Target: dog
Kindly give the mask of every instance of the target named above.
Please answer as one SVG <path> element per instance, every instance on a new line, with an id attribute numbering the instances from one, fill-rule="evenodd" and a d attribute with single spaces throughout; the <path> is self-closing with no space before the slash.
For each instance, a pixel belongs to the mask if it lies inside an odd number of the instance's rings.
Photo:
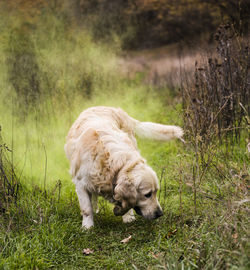
<path id="1" fill-rule="evenodd" d="M 133 221 L 135 218 L 133 210 L 138 214 L 147 219 L 155 219 L 163 215 L 162 209 L 159 203 L 156 195 L 159 185 L 157 176 L 153 169 L 147 165 L 146 160 L 142 158 L 138 150 L 135 135 L 143 138 L 147 138 L 160 141 L 166 141 L 174 138 L 178 138 L 182 140 L 183 130 L 177 126 L 164 125 L 150 122 L 141 122 L 129 116 L 126 112 L 119 108 L 99 106 L 89 108 L 81 113 L 70 129 L 66 139 L 65 149 L 66 155 L 70 162 L 70 173 L 75 186 L 79 201 L 81 213 L 83 218 L 81 226 L 88 229 L 94 225 L 93 218 L 93 212 L 98 211 L 97 202 L 97 197 L 102 196 L 115 205 L 113 211 L 116 216 L 122 216 L 123 222 L 127 223 Z"/>

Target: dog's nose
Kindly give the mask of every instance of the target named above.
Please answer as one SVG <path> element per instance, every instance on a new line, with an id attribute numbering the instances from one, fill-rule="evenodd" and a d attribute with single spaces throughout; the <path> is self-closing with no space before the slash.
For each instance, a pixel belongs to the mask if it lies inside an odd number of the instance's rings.
<path id="1" fill-rule="evenodd" d="M 155 213 L 155 219 L 156 219 L 162 216 L 163 214 L 162 210 L 161 209 L 157 209 L 157 211 Z"/>

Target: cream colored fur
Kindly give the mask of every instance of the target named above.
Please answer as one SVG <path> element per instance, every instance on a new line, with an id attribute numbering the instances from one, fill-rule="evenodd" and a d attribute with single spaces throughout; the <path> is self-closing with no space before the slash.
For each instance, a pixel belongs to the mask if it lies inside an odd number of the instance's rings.
<path id="1" fill-rule="evenodd" d="M 135 134 L 141 137 L 164 141 L 174 138 L 181 138 L 183 134 L 181 127 L 164 125 L 148 122 L 140 122 L 130 117 L 127 113 L 120 109 L 108 107 L 92 107 L 82 112 L 69 131 L 65 148 L 66 155 L 70 162 L 70 173 L 75 184 L 81 211 L 83 218 L 82 227 L 89 228 L 94 225 L 93 220 L 93 207 L 97 209 L 97 196 L 103 196 L 111 202 L 115 204 L 114 211 L 114 215 L 123 215 L 123 222 L 130 222 L 135 219 L 132 208 L 146 218 L 153 219 L 162 215 L 162 211 L 156 196 L 159 186 L 157 177 L 155 173 L 146 163 L 145 159 L 142 158 L 137 148 Z"/>

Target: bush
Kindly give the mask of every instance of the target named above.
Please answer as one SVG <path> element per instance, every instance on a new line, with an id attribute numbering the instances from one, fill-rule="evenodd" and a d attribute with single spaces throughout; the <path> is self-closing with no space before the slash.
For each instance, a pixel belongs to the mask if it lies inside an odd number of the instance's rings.
<path id="1" fill-rule="evenodd" d="M 237 35 L 237 34 L 230 25 L 223 25 L 218 30 L 215 36 L 217 43 L 217 55 L 207 59 L 207 63 L 201 67 L 196 63 L 195 77 L 192 85 L 188 84 L 183 87 L 183 96 L 184 118 L 185 128 L 190 136 L 196 139 L 200 140 L 200 144 L 219 138 L 220 141 L 230 138 L 232 141 L 240 141 L 240 136 L 246 125 L 249 127 L 249 122 L 248 117 L 250 113 L 250 109 L 249 102 L 250 98 L 249 87 L 249 64 L 250 58 L 247 41 Z"/>
<path id="2" fill-rule="evenodd" d="M 224 21 L 229 20 L 233 21 L 235 27 L 242 32 L 247 33 L 249 21 L 248 23 L 249 5 L 247 0 L 232 0 L 228 1 L 202 0 L 177 0 L 173 1 L 167 0 L 160 0 L 156 1 L 148 0 L 136 0 L 132 1 L 112 0 L 75 0 L 66 2 L 71 4 L 66 8 L 72 10 L 77 24 L 87 24 L 93 31 L 94 37 L 98 40 L 114 40 L 114 36 L 118 36 L 121 39 L 122 47 L 127 49 L 136 48 L 155 47 L 170 43 L 181 42 L 186 42 L 193 44 L 198 40 L 202 40 L 211 41 L 211 35 L 219 25 L 222 19 Z"/>
<path id="3" fill-rule="evenodd" d="M 195 74 L 194 80 L 184 83 L 182 89 L 183 119 L 185 131 L 191 152 L 192 160 L 190 164 L 188 177 L 191 182 L 194 196 L 194 204 L 196 210 L 198 193 L 202 188 L 206 189 L 207 185 L 213 185 L 216 191 L 221 195 L 220 189 L 225 186 L 225 180 L 229 179 L 237 186 L 239 180 L 243 186 L 246 182 L 246 165 L 248 161 L 248 153 L 245 152 L 246 146 L 249 139 L 246 131 L 250 126 L 249 117 L 250 109 L 249 102 L 250 98 L 249 87 L 249 52 L 247 42 L 237 34 L 230 25 L 223 25 L 218 30 L 215 36 L 217 43 L 217 53 L 214 57 L 207 58 L 204 65 L 200 65 L 196 62 Z M 243 162 L 243 166 L 233 166 L 234 162 L 238 163 L 240 154 Z M 231 197 L 236 196 L 237 189 L 238 188 L 228 191 Z M 238 197 L 245 198 L 246 194 L 243 191 Z"/>
<path id="4" fill-rule="evenodd" d="M 14 170 L 12 162 L 8 159 L 8 152 L 12 152 L 11 151 L 8 147 L 3 141 L 1 135 L 1 125 L 0 127 L 0 213 L 5 211 L 10 201 L 16 201 L 18 196 L 19 184 L 17 177 Z"/>
<path id="5" fill-rule="evenodd" d="M 10 34 L 8 55 L 9 55 L 7 63 L 8 64 L 9 80 L 12 86 L 16 93 L 17 97 L 18 103 L 27 106 L 33 104 L 37 102 L 40 96 L 41 91 L 40 72 L 35 53 L 33 44 L 29 36 L 31 26 L 27 24 L 23 24 L 19 29 L 16 29 Z"/>

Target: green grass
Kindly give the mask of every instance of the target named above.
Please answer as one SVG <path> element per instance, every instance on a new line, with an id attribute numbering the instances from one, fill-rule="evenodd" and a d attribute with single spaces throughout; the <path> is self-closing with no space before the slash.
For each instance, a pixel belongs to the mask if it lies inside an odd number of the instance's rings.
<path id="1" fill-rule="evenodd" d="M 66 28 L 65 22 L 55 16 L 42 16 L 34 27 L 27 26 L 2 12 L 0 40 L 2 41 L 0 47 L 0 114 L 1 136 L 10 149 L 9 158 L 12 162 L 20 185 L 17 199 L 10 198 L 0 205 L 0 269 L 194 269 L 249 269 L 249 239 L 248 220 L 249 202 L 245 201 L 247 195 L 249 154 L 245 150 L 244 137 L 240 145 L 236 145 L 234 152 L 226 157 L 221 155 L 224 146 L 218 149 L 215 159 L 217 168 L 211 165 L 197 191 L 195 203 L 194 193 L 190 185 L 193 181 L 192 169 L 195 162 L 194 153 L 189 144 L 185 145 L 176 141 L 161 143 L 138 139 L 138 145 L 142 155 L 157 173 L 161 183 L 161 190 L 158 195 L 164 210 L 164 216 L 155 221 L 148 221 L 138 217 L 132 224 L 123 224 L 121 218 L 113 215 L 112 206 L 104 200 L 100 200 L 100 213 L 94 216 L 95 227 L 87 231 L 81 229 L 81 218 L 76 194 L 68 172 L 69 166 L 63 148 L 68 130 L 81 111 L 87 107 L 101 105 L 120 107 L 139 120 L 182 125 L 181 104 L 176 104 L 166 88 L 159 94 L 156 89 L 143 84 L 143 74 L 137 74 L 134 79 L 129 79 L 120 73 L 116 60 L 117 44 L 110 46 L 98 44 L 92 40 L 91 35 L 87 30 Z M 11 61 L 15 61 L 18 51 L 23 55 L 28 52 L 34 53 L 28 59 L 29 63 L 16 69 L 15 80 L 28 88 L 28 92 L 34 87 L 21 74 L 33 74 L 29 66 L 38 66 L 37 79 L 40 91 L 39 98 L 34 100 L 33 106 L 26 104 L 11 82 Z M 24 31 L 23 41 L 28 47 L 22 47 L 19 42 L 20 34 Z M 128 243 L 124 244 L 120 241 L 129 236 L 133 236 Z M 92 254 L 87 255 L 82 252 L 86 248 L 93 250 Z M 24 86 L 21 91 L 27 90 Z"/>
<path id="2" fill-rule="evenodd" d="M 161 144 L 143 140 L 139 140 L 139 147 L 144 156 L 160 177 L 162 168 L 166 170 L 164 177 L 166 185 L 162 181 L 162 190 L 159 196 L 164 209 L 164 216 L 155 221 L 147 221 L 138 216 L 136 221 L 130 224 L 123 224 L 121 218 L 113 215 L 111 206 L 104 200 L 100 200 L 100 213 L 94 216 L 95 227 L 87 231 L 81 230 L 81 218 L 77 199 L 73 186 L 67 174 L 62 180 L 62 191 L 59 196 L 59 189 L 54 181 L 45 191 L 43 185 L 40 187 L 29 179 L 21 179 L 22 185 L 17 203 L 10 204 L 5 213 L 1 216 L 0 243 L 1 252 L 0 259 L 0 269 L 46 269 L 50 268 L 63 269 L 248 269 L 248 230 L 247 209 L 245 203 L 238 204 L 234 201 L 241 201 L 242 192 L 234 187 L 240 185 L 241 179 L 232 179 L 219 183 L 220 192 L 216 192 L 218 185 L 215 173 L 206 177 L 206 195 L 212 195 L 212 199 L 207 197 L 202 193 L 197 194 L 197 211 L 195 215 L 192 189 L 184 184 L 188 179 L 188 170 L 184 172 L 181 204 L 180 200 L 180 180 L 181 175 L 180 164 L 184 167 L 190 158 L 181 143 L 173 142 Z M 132 235 L 131 241 L 123 245 L 120 240 Z M 82 251 L 86 248 L 93 250 L 93 254 L 85 255 Z M 48 168 L 56 165 L 59 169 L 59 164 L 48 163 Z M 68 165 L 61 169 L 67 173 Z M 237 168 L 238 172 L 245 168 Z"/>
<path id="3" fill-rule="evenodd" d="M 248 269 L 247 244 L 247 218 L 244 204 L 240 205 L 233 205 L 229 200 L 235 197 L 226 195 L 227 187 L 221 185 L 221 191 L 225 198 L 214 196 L 214 200 L 198 195 L 198 210 L 196 216 L 194 212 L 193 195 L 189 187 L 183 187 L 182 209 L 180 209 L 179 190 L 179 184 L 175 174 L 179 174 L 172 162 L 175 154 L 169 154 L 170 163 L 167 168 L 167 190 L 165 194 L 164 216 L 156 221 L 147 221 L 139 217 L 132 224 L 123 224 L 120 217 L 114 217 L 111 208 L 105 201 L 101 200 L 100 205 L 100 213 L 94 216 L 95 227 L 87 231 L 81 230 L 81 218 L 77 198 L 73 190 L 59 197 L 59 189 L 44 190 L 34 186 L 30 189 L 23 187 L 20 191 L 17 205 L 12 204 L 7 211 L 1 218 L 0 242 L 1 246 L 0 265 L 2 269 L 47 269 L 51 267 L 59 269 L 181 269 L 241 269 Z M 160 154 L 163 149 L 154 149 L 159 158 L 154 157 L 149 159 L 166 167 L 165 158 Z M 128 244 L 122 244 L 121 240 L 129 236 L 133 236 Z M 86 247 L 94 251 L 91 255 L 86 255 L 82 252 Z M 153 166 L 156 171 L 158 166 Z M 178 146 L 172 145 L 173 149 Z M 146 152 L 146 147 L 142 147 Z"/>

